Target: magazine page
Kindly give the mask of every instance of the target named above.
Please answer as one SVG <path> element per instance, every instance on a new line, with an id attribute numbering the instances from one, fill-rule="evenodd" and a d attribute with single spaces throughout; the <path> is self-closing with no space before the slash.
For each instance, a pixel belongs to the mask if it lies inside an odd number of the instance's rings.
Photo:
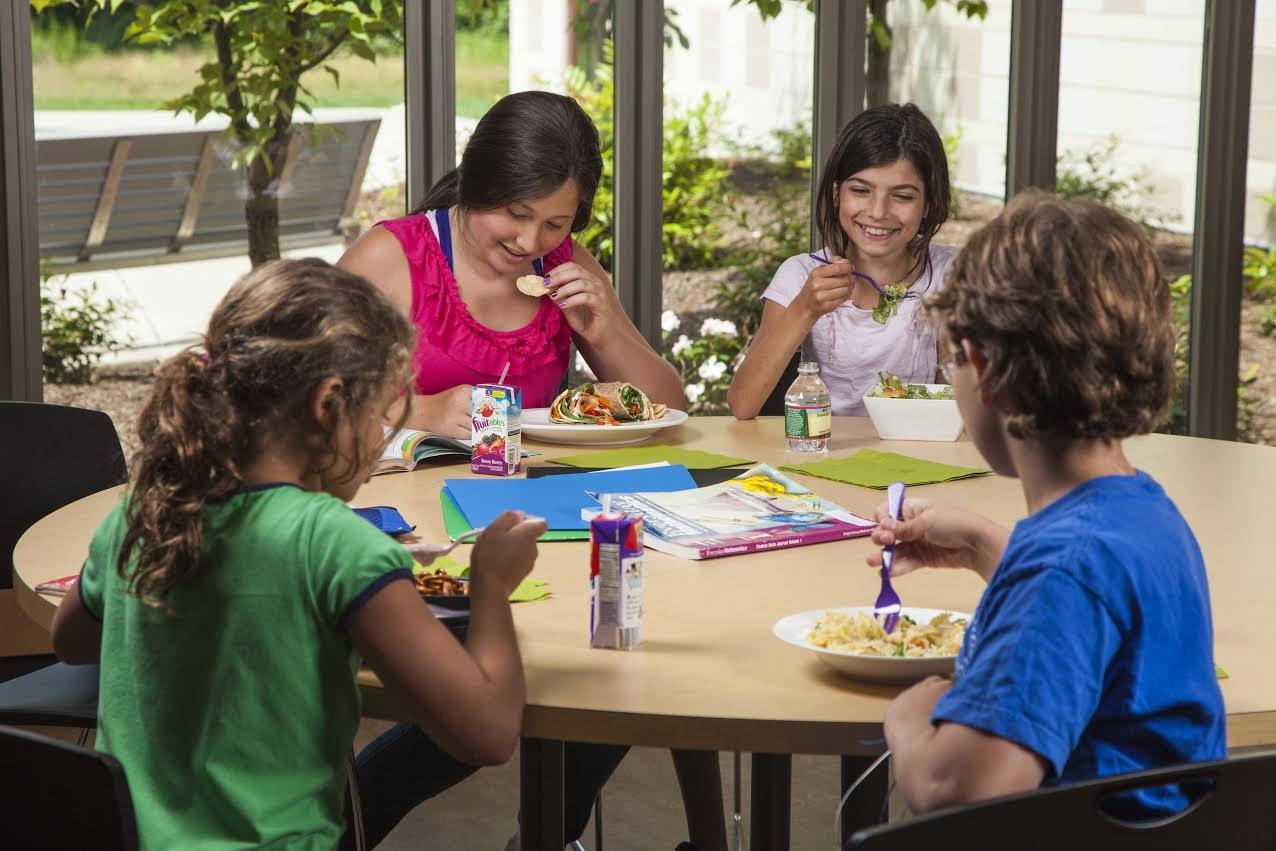
<path id="1" fill-rule="evenodd" d="M 875 525 L 872 521 L 853 514 L 814 493 L 768 465 L 759 464 L 729 482 L 698 489 L 668 493 L 611 494 L 611 510 L 643 514 L 648 546 L 687 558 L 708 558 L 796 546 L 867 535 Z"/>

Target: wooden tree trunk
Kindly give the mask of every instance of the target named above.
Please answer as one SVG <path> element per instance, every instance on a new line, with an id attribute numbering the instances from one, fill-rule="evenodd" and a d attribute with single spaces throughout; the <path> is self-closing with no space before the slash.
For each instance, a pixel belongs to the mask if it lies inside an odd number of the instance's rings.
<path id="1" fill-rule="evenodd" d="M 867 36 L 866 99 L 868 108 L 879 106 L 890 102 L 890 75 L 891 47 L 882 47 L 871 31 Z M 870 18 L 879 21 L 889 35 L 890 31 L 887 13 L 889 0 L 869 0 Z"/>
<path id="2" fill-rule="evenodd" d="M 280 180 L 284 174 L 291 130 L 283 138 L 274 140 L 266 145 L 266 151 L 251 160 L 247 169 L 247 197 L 245 201 L 245 214 L 248 236 L 248 255 L 253 268 L 280 257 L 279 238 L 279 207 L 280 193 L 284 188 Z"/>

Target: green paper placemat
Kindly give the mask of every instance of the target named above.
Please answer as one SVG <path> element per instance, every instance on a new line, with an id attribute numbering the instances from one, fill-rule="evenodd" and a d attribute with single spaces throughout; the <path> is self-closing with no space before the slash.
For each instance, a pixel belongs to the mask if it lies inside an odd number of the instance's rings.
<path id="1" fill-rule="evenodd" d="M 674 465 L 680 464 L 690 469 L 715 469 L 736 466 L 747 466 L 752 464 L 753 460 L 696 450 L 691 450 L 659 444 L 646 445 L 560 457 L 548 460 L 552 463 L 585 468 L 607 469 L 665 462 Z"/>
<path id="2" fill-rule="evenodd" d="M 827 459 L 814 462 L 781 466 L 780 469 L 845 483 L 877 489 L 886 489 L 892 482 L 901 481 L 910 486 L 956 480 L 991 473 L 989 469 L 947 465 L 894 453 L 862 449 L 849 457 L 837 459 Z"/>
<path id="3" fill-rule="evenodd" d="M 528 577 L 523 580 L 510 595 L 509 599 L 510 603 L 523 602 L 530 602 L 550 597 L 550 592 L 547 580 Z M 428 572 L 434 569 L 440 569 L 452 576 L 465 577 L 469 574 L 469 565 L 463 565 L 447 556 L 443 556 L 435 560 L 430 569 L 414 563 L 413 569 L 414 573 Z"/>
<path id="4" fill-rule="evenodd" d="M 459 535 L 474 529 L 456 505 L 454 501 L 446 490 L 440 490 L 440 497 L 445 530 L 450 540 L 455 540 Z M 589 530 L 550 530 L 537 539 L 541 541 L 560 541 L 589 540 Z"/>

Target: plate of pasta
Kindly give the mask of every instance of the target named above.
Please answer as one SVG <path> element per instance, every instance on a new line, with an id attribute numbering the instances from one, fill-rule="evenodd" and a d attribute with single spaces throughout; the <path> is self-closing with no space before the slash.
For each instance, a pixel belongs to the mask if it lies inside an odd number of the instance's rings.
<path id="1" fill-rule="evenodd" d="M 887 635 L 873 615 L 873 606 L 811 610 L 787 616 L 774 623 L 773 634 L 785 642 L 809 651 L 835 670 L 856 678 L 880 682 L 901 683 L 914 682 L 932 674 L 945 675 L 952 673 L 970 615 L 941 609 L 905 607 L 901 610 L 899 624 L 893 633 Z"/>

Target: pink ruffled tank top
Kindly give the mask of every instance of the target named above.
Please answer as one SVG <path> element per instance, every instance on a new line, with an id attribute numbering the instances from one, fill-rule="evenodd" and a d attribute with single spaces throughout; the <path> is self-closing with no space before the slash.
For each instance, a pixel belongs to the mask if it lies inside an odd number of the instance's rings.
<path id="1" fill-rule="evenodd" d="M 547 407 L 559 392 L 567 372 L 572 332 L 561 310 L 548 298 L 542 298 L 537 314 L 529 324 L 511 331 L 497 331 L 480 324 L 470 313 L 459 292 L 452 268 L 451 236 L 446 210 L 432 210 L 378 223 L 397 237 L 409 264 L 412 287 L 412 319 L 419 335 L 413 359 L 417 394 L 433 395 L 459 385 L 496 382 L 508 361 L 506 383 L 521 387 L 524 408 Z M 535 264 L 537 274 L 544 274 L 573 258 L 573 242 L 570 236 Z M 437 235 L 429 217 L 434 216 Z"/>

